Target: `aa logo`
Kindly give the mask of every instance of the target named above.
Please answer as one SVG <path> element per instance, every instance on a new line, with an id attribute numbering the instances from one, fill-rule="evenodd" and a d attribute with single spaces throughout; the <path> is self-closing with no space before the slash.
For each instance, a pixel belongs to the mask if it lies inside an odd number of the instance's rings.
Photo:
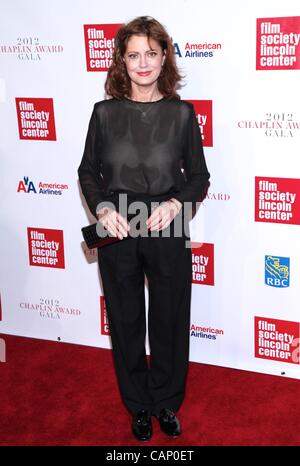
<path id="1" fill-rule="evenodd" d="M 289 287 L 290 281 L 290 260 L 289 258 L 267 255 L 269 256 L 265 256 L 265 285 L 281 288 Z"/>
<path id="2" fill-rule="evenodd" d="M 33 182 L 28 180 L 30 179 L 28 177 L 24 177 L 23 180 L 20 180 L 18 186 L 17 192 L 31 193 L 30 192 L 36 193 L 36 190 Z"/>

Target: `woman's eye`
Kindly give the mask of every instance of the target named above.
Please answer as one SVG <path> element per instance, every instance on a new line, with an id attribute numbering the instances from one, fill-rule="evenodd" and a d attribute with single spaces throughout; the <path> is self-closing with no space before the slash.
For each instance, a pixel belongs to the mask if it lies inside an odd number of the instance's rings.
<path id="1" fill-rule="evenodd" d="M 138 57 L 138 55 L 136 54 L 129 54 L 128 56 L 130 60 L 136 60 Z M 151 58 L 155 58 L 157 56 L 157 52 L 150 52 L 146 55 Z"/>

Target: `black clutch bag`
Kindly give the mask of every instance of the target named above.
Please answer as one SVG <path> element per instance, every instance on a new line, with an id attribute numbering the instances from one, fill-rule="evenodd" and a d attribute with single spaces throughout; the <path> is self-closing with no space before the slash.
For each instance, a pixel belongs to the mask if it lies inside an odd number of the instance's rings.
<path id="1" fill-rule="evenodd" d="M 117 237 L 107 235 L 107 236 L 103 237 L 99 236 L 96 229 L 97 223 L 90 225 L 81 228 L 82 234 L 86 244 L 89 249 L 98 248 L 109 245 L 110 244 L 130 238 L 130 236 L 125 237 L 121 240 Z"/>

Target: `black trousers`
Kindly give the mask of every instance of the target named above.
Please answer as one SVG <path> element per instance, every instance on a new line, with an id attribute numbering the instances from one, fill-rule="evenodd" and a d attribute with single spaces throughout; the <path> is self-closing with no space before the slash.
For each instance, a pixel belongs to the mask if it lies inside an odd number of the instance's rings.
<path id="1" fill-rule="evenodd" d="M 142 409 L 148 409 L 154 414 L 158 414 L 162 408 L 179 409 L 184 397 L 189 355 L 189 341 L 192 265 L 191 248 L 187 247 L 188 236 L 175 237 L 171 223 L 171 237 L 145 237 L 141 236 L 120 241 L 98 249 L 98 261 L 102 281 L 117 377 L 122 399 L 131 414 L 135 414 Z M 148 330 L 150 350 L 150 361 L 148 366 L 145 347 L 146 326 L 145 285 L 145 275 L 148 282 Z M 147 198 L 147 202 L 163 200 L 163 197 Z"/>

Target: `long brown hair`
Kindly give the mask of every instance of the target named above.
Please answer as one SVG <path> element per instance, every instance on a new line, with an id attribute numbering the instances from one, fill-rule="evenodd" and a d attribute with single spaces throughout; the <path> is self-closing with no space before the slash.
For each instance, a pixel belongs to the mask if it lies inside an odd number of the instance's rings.
<path id="1" fill-rule="evenodd" d="M 131 93 L 131 81 L 126 68 L 123 58 L 125 54 L 130 37 L 134 35 L 145 35 L 148 39 L 154 39 L 159 43 L 165 56 L 164 64 L 157 82 L 159 91 L 166 98 L 180 98 L 176 91 L 177 86 L 182 77 L 179 73 L 176 63 L 174 47 L 171 38 L 162 24 L 150 16 L 141 16 L 134 19 L 119 29 L 115 38 L 115 45 L 112 58 L 112 63 L 108 71 L 104 87 L 107 95 L 120 99 L 126 96 L 130 97 Z"/>

